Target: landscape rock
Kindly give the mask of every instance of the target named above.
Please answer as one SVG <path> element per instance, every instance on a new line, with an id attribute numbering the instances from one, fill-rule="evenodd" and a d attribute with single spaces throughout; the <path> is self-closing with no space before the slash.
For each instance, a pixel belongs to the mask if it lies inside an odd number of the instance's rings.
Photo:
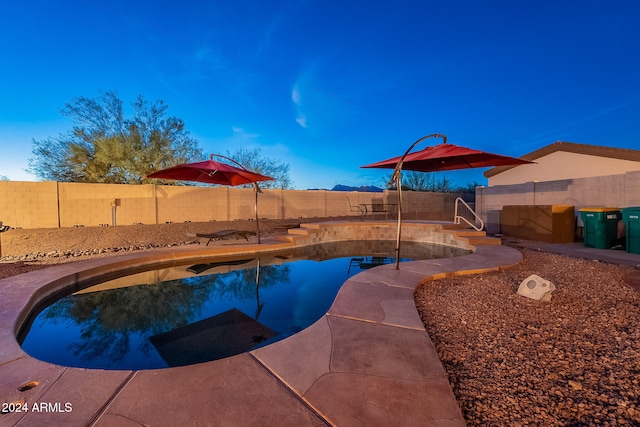
<path id="1" fill-rule="evenodd" d="M 535 274 L 531 275 L 521 282 L 517 292 L 518 294 L 535 300 L 550 301 L 552 292 L 555 290 L 555 285 L 549 281 Z"/>

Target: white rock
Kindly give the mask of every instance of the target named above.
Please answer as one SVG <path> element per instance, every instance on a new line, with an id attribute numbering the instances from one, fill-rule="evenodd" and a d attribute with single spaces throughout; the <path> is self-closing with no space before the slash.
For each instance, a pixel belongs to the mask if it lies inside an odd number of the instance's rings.
<path id="1" fill-rule="evenodd" d="M 555 285 L 551 282 L 540 277 L 534 274 L 522 281 L 517 292 L 518 294 L 532 299 L 544 301 L 551 301 L 551 294 L 555 289 Z"/>

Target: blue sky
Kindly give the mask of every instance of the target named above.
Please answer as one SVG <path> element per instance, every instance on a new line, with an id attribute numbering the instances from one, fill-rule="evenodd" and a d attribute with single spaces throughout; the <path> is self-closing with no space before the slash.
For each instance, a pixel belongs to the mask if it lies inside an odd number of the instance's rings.
<path id="1" fill-rule="evenodd" d="M 169 105 L 168 114 L 181 118 L 206 153 L 225 153 L 240 148 L 260 147 L 264 155 L 289 163 L 295 188 L 332 188 L 335 184 L 383 186 L 386 171 L 359 168 L 363 165 L 402 154 L 417 138 L 434 133 L 447 134 L 450 143 L 517 157 L 559 140 L 640 150 L 640 4 L 637 0 L 595 1 L 402 1 L 389 2 L 316 0 L 284 1 L 75 1 L 24 0 L 0 3 L 0 175 L 19 181 L 37 180 L 25 172 L 34 139 L 41 140 L 68 131 L 72 124 L 58 111 L 76 96 L 96 97 L 102 91 L 115 90 L 127 104 L 140 94 L 149 100 L 163 100 Z M 443 174 L 461 186 L 473 181 L 486 183 L 484 169 Z M 432 138 L 420 144 L 416 150 L 441 141 Z"/>

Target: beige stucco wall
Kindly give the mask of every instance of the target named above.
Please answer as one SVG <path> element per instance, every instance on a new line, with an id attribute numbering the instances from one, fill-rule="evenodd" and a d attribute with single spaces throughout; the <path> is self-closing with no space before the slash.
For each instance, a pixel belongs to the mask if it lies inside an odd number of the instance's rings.
<path id="1" fill-rule="evenodd" d="M 193 222 L 224 221 L 255 218 L 255 193 L 253 188 L 141 185 L 99 184 L 0 181 L 0 221 L 13 227 L 28 228 L 48 228 L 82 226 L 149 224 L 189 221 Z M 381 199 L 386 203 L 397 203 L 397 194 L 394 190 L 382 193 L 342 192 L 319 190 L 265 190 L 259 196 L 259 218 L 276 219 L 357 216 L 358 212 L 350 212 L 347 200 L 348 196 L 353 204 L 371 204 L 373 200 Z M 424 192 L 403 192 L 405 219 L 453 220 L 453 205 L 456 195 Z"/>
<path id="2" fill-rule="evenodd" d="M 46 228 L 59 227 L 58 212 L 58 183 L 54 182 L 26 182 L 0 181 L 0 219 L 4 224 L 11 225 L 19 223 L 25 228 Z"/>
<path id="3" fill-rule="evenodd" d="M 500 217 L 503 206 L 510 205 L 570 205 L 574 207 L 578 225 L 582 226 L 579 214 L 579 209 L 585 207 L 602 207 L 621 208 L 635 206 L 640 206 L 640 170 L 622 174 L 540 182 L 532 182 L 510 185 L 499 185 L 476 188 L 476 210 L 487 226 L 487 232 L 500 232 Z"/>
<path id="4" fill-rule="evenodd" d="M 535 164 L 520 165 L 487 179 L 489 186 L 518 184 L 522 183 L 538 181 L 538 182 L 612 175 L 640 170 L 640 162 L 573 153 L 558 151 L 535 160 Z"/>
<path id="5" fill-rule="evenodd" d="M 150 223 L 154 220 L 153 210 L 154 204 L 152 186 L 124 185 L 65 183 L 58 183 L 59 193 L 60 227 L 71 227 L 75 225 L 112 225 L 115 211 L 116 224 L 131 224 L 135 222 Z"/>

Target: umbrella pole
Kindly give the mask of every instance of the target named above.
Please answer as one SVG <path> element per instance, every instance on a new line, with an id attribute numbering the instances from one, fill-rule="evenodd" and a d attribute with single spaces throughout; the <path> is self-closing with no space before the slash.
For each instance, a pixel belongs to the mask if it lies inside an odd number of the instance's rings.
<path id="1" fill-rule="evenodd" d="M 395 166 L 391 181 L 396 183 L 398 190 L 398 221 L 396 247 L 396 269 L 399 271 L 400 255 L 402 212 L 402 190 L 401 173 L 404 160 L 411 150 L 419 143 L 431 137 L 439 137 L 443 139 L 443 143 L 447 144 L 447 139 L 446 135 L 440 134 L 432 134 L 423 137 L 414 142 L 406 151 Z"/>
<path id="2" fill-rule="evenodd" d="M 256 286 L 256 294 L 257 308 L 255 318 L 255 320 L 257 320 L 261 312 L 262 308 L 264 304 L 260 303 L 259 291 L 260 281 L 259 283 L 260 271 L 260 258 L 258 258 L 256 269 L 256 276 L 255 280 Z"/>
<path id="3" fill-rule="evenodd" d="M 258 195 L 260 191 L 260 190 L 257 183 L 253 183 L 255 184 L 255 216 L 256 220 L 257 234 L 258 244 L 260 244 L 261 243 L 260 236 L 259 217 L 258 212 Z"/>
<path id="4" fill-rule="evenodd" d="M 400 256 L 401 229 L 402 221 L 402 203 L 401 180 L 401 174 L 399 169 L 398 174 L 398 213 L 397 228 L 396 251 L 396 270 L 399 270 Z"/>

